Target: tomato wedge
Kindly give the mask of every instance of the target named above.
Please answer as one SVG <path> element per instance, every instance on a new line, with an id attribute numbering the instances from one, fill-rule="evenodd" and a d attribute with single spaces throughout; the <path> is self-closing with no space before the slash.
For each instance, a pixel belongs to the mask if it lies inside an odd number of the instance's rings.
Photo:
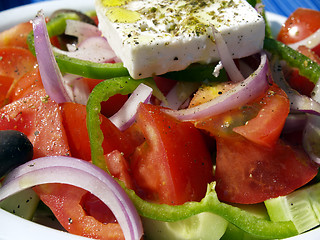
<path id="1" fill-rule="evenodd" d="M 148 104 L 140 104 L 137 114 L 136 120 L 138 126 L 147 140 L 136 149 L 131 159 L 131 168 L 134 180 L 137 185 L 137 193 L 146 199 L 151 201 L 173 205 L 177 205 L 189 201 L 198 201 L 202 199 L 206 192 L 207 184 L 213 180 L 213 168 L 210 155 L 203 137 L 199 130 L 194 127 L 191 123 L 180 122 L 165 114 L 161 111 L 161 107 Z"/>
<path id="2" fill-rule="evenodd" d="M 296 146 L 292 147 L 279 139 L 284 123 L 289 112 L 290 104 L 286 95 L 277 85 L 272 84 L 266 92 L 266 93 L 242 107 L 224 113 L 219 115 L 197 121 L 195 126 L 206 131 L 215 138 L 217 151 L 215 178 L 217 182 L 216 189 L 219 199 L 222 201 L 245 204 L 252 204 L 262 202 L 267 199 L 287 194 L 309 182 L 317 174 L 318 168 L 308 157 L 305 152 Z"/>
<path id="3" fill-rule="evenodd" d="M 14 79 L 12 77 L 4 76 L 0 75 L 0 107 L 1 107 L 7 103 L 6 97 L 7 99 L 7 94 Z"/>
<path id="4" fill-rule="evenodd" d="M 15 47 L 8 47 L 4 48 L 0 48 L 0 75 L 7 76 L 11 77 L 15 79 L 18 79 L 26 73 L 33 69 L 36 63 L 36 59 L 29 50 L 23 48 Z"/>
<path id="5" fill-rule="evenodd" d="M 87 114 L 85 105 L 70 102 L 61 104 L 63 123 L 67 136 L 70 148 L 71 154 L 73 156 L 87 161 L 91 161 L 91 151 L 89 138 L 87 130 L 86 119 Z M 118 150 L 123 153 L 125 157 L 129 156 L 134 150 L 135 146 L 126 135 L 119 130 L 109 119 L 102 115 L 100 116 L 101 122 L 101 129 L 104 135 L 104 140 L 102 144 L 105 154 L 112 152 L 114 150 Z"/>
<path id="6" fill-rule="evenodd" d="M 307 183 L 317 175 L 318 168 L 301 149 L 291 147 L 280 140 L 275 144 L 273 148 L 265 147 L 256 144 L 248 140 L 241 136 L 233 136 L 231 137 L 217 138 L 217 148 L 216 171 L 215 175 L 217 183 L 216 189 L 219 199 L 222 201 L 245 204 L 252 204 L 262 202 L 268 199 L 286 195 Z"/>
<path id="7" fill-rule="evenodd" d="M 289 16 L 285 23 L 281 28 L 279 33 L 277 37 L 278 40 L 286 44 L 290 44 L 298 42 L 306 38 L 316 31 L 320 28 L 320 11 L 310 9 L 302 8 L 298 8 Z M 306 77 L 300 76 L 297 69 L 293 69 L 293 70 L 289 72 L 287 78 L 290 86 L 298 91 L 302 94 L 309 96 L 315 85 L 308 79 Z M 312 49 L 308 49 L 304 46 L 299 46 L 298 51 L 315 61 L 319 63 L 320 49 L 320 43 Z"/>
<path id="8" fill-rule="evenodd" d="M 281 28 L 277 37 L 278 40 L 286 44 L 289 44 L 297 42 L 309 36 L 320 28 L 320 11 L 304 8 L 297 8 L 287 19 L 285 23 Z"/>
<path id="9" fill-rule="evenodd" d="M 0 33 L 0 47 L 21 47 L 27 49 L 28 49 L 27 38 L 28 34 L 32 31 L 32 23 L 30 22 L 24 22 L 16 25 L 11 28 Z"/>
<path id="10" fill-rule="evenodd" d="M 93 196 L 87 191 L 74 186 L 63 184 L 44 184 L 33 188 L 40 198 L 52 211 L 62 226 L 69 232 L 75 234 L 95 239 L 108 240 L 119 240 L 124 238 L 120 225 L 114 221 L 115 219 L 111 211 L 99 200 Z"/>
<path id="11" fill-rule="evenodd" d="M 67 138 L 62 123 L 62 117 L 59 105 L 50 99 L 46 94 L 44 90 L 39 90 L 28 96 L 6 105 L 0 109 L 0 129 L 3 130 L 11 129 L 20 131 L 25 133 L 34 146 L 34 158 L 57 155 L 70 155 Z"/>
<path id="12" fill-rule="evenodd" d="M 9 95 L 8 96 L 9 102 L 12 102 L 29 95 L 34 92 L 44 88 L 41 78 L 38 66 L 22 76 L 12 87 Z"/>
<path id="13" fill-rule="evenodd" d="M 290 103 L 288 98 L 284 91 L 280 88 L 277 85 L 273 84 L 262 98 L 260 98 L 252 104 L 258 104 L 261 108 L 257 114 L 253 119 L 247 121 L 245 125 L 240 126 L 233 128 L 233 131 L 243 136 L 249 140 L 255 143 L 268 147 L 272 147 L 277 141 L 280 135 L 286 119 L 289 113 L 290 109 Z"/>

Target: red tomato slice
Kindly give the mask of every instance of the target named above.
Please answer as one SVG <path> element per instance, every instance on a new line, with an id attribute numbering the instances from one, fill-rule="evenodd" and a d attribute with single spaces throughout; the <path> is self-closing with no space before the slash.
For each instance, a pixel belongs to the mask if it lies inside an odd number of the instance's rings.
<path id="1" fill-rule="evenodd" d="M 245 204 L 252 204 L 262 202 L 270 198 L 286 195 L 307 183 L 317 175 L 318 167 L 308 157 L 303 151 L 298 149 L 297 147 L 293 148 L 279 140 L 273 148 L 267 148 L 253 143 L 240 136 L 217 138 L 217 148 L 216 171 L 215 175 L 217 183 L 216 189 L 219 199 L 222 201 Z"/>
<path id="2" fill-rule="evenodd" d="M 246 122 L 247 124 L 233 128 L 233 131 L 243 136 L 249 140 L 258 144 L 268 147 L 272 147 L 277 141 L 280 135 L 285 122 L 290 110 L 290 103 L 288 98 L 284 91 L 274 84 L 273 84 L 264 96 L 251 104 L 259 104 L 261 108 L 256 117 Z"/>
<path id="3" fill-rule="evenodd" d="M 203 137 L 199 131 L 190 123 L 179 122 L 161 111 L 161 107 L 148 104 L 141 104 L 138 110 L 136 119 L 138 127 L 140 128 L 147 141 L 137 148 L 131 159 L 131 167 L 133 174 L 134 180 L 137 185 L 137 191 L 143 198 L 160 203 L 173 205 L 182 204 L 187 201 L 199 201 L 205 196 L 207 184 L 213 180 L 213 168 L 210 155 Z"/>
<path id="4" fill-rule="evenodd" d="M 71 153 L 72 156 L 88 161 L 91 161 L 91 151 L 89 138 L 87 130 L 86 122 L 86 118 L 87 114 L 85 105 L 74 103 L 61 103 L 63 121 L 63 125 L 65 129 L 67 135 Z M 129 139 L 115 126 L 112 123 L 109 119 L 102 115 L 100 116 L 101 122 L 101 129 L 104 135 L 104 140 L 102 146 L 106 155 L 114 150 L 118 150 L 123 153 L 125 157 L 130 155 L 134 151 L 135 147 Z"/>
<path id="5" fill-rule="evenodd" d="M 10 93 L 8 97 L 10 102 L 12 102 L 29 95 L 34 92 L 44 88 L 41 78 L 38 66 L 22 76 L 11 88 L 11 89 Z"/>
<path id="6" fill-rule="evenodd" d="M 108 240 L 119 240 L 124 238 L 120 225 L 115 222 L 113 214 L 101 201 L 94 197 L 85 190 L 70 185 L 62 184 L 44 184 L 33 188 L 40 198 L 52 211 L 63 227 L 69 232 L 75 234 L 95 239 Z"/>
<path id="7" fill-rule="evenodd" d="M 280 30 L 277 39 L 285 44 L 289 44 L 297 42 L 309 36 L 320 28 L 320 11 L 315 10 L 311 9 L 302 8 L 298 8 L 289 16 L 285 23 Z"/>
<path id="8" fill-rule="evenodd" d="M 28 49 L 27 41 L 27 37 L 28 35 L 32 30 L 32 23 L 30 22 L 25 22 L 16 25 L 13 27 L 0 33 L 0 47 L 21 47 L 27 49 Z"/>
<path id="9" fill-rule="evenodd" d="M 67 138 L 62 123 L 62 117 L 59 105 L 50 99 L 46 94 L 44 90 L 39 90 L 27 97 L 18 100 L 3 107 L 0 111 L 0 129 L 2 130 L 11 129 L 20 131 L 26 134 L 34 147 L 34 158 L 56 155 L 70 155 Z"/>
<path id="10" fill-rule="evenodd" d="M 13 78 L 16 80 L 18 79 L 26 73 L 33 69 L 36 63 L 36 59 L 35 56 L 33 56 L 31 52 L 23 48 L 13 47 L 8 47 L 4 48 L 0 48 L 0 75 L 8 76 Z"/>
<path id="11" fill-rule="evenodd" d="M 201 119 L 195 122 L 195 126 L 208 132 L 213 136 L 217 137 L 230 136 L 237 133 L 258 144 L 271 147 L 276 142 L 279 137 L 289 112 L 290 104 L 286 95 L 276 84 L 272 84 L 266 92 L 260 97 L 239 108 L 205 119 Z"/>
<path id="12" fill-rule="evenodd" d="M 0 75 L 0 108 L 7 103 L 8 100 L 5 98 L 7 98 L 7 94 L 14 79 L 12 77 L 4 76 Z"/>
<path id="13" fill-rule="evenodd" d="M 109 171 L 112 176 L 120 180 L 126 184 L 124 185 L 128 188 L 133 189 L 134 187 L 131 174 L 130 173 L 129 164 L 120 151 L 116 150 L 113 151 L 106 155 L 106 164 Z"/>

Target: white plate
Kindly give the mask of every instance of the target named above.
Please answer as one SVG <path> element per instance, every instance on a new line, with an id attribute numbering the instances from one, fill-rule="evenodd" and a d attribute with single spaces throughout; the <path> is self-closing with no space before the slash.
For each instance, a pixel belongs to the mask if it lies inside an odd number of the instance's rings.
<path id="1" fill-rule="evenodd" d="M 46 227 L 42 225 L 34 223 L 16 216 L 1 209 L 0 210 L 0 240 L 14 240 L 18 239 L 31 240 L 55 240 L 59 239 L 70 240 L 75 240 L 88 239 L 77 236 L 61 231 Z M 81 10 L 83 11 L 92 10 L 94 5 L 94 0 L 71 0 L 65 1 L 62 0 L 58 1 L 53 1 L 43 2 L 27 5 L 4 11 L 0 13 L 0 32 L 13 26 L 23 21 L 27 21 L 34 18 L 37 12 L 42 8 L 47 16 L 54 11 L 61 8 L 68 8 Z M 271 13 L 267 13 L 267 17 L 270 22 L 274 35 L 278 32 L 282 24 L 285 20 L 285 18 L 276 14 Z M 320 228 L 319 228 L 307 233 L 287 239 L 294 240 L 302 240 L 306 239 L 311 240 L 316 240 L 320 239 Z"/>

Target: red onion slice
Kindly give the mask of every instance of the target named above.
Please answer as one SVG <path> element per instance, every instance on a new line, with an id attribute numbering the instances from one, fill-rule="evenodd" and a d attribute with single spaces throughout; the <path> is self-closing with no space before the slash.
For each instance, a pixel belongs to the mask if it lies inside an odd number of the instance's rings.
<path id="1" fill-rule="evenodd" d="M 139 105 L 139 103 L 143 102 L 144 103 L 148 103 L 150 100 L 152 93 L 152 88 L 144 84 L 140 84 L 133 92 L 125 103 L 119 111 L 108 119 L 122 131 L 126 129 L 134 122 L 136 113 Z"/>
<path id="2" fill-rule="evenodd" d="M 178 110 L 178 109 L 183 107 L 186 102 L 189 102 L 190 97 L 199 87 L 200 83 L 196 82 L 177 82 L 169 92 L 166 96 L 167 102 L 163 102 L 162 101 L 161 106 L 167 107 L 174 110 Z"/>
<path id="3" fill-rule="evenodd" d="M 71 100 L 66 91 L 63 84 L 62 77 L 60 70 L 56 62 L 52 49 L 46 26 L 46 24 L 44 16 L 43 11 L 39 11 L 36 17 L 33 21 L 34 41 L 36 55 L 43 84 L 46 91 L 50 98 L 58 103 L 67 102 Z"/>
<path id="4" fill-rule="evenodd" d="M 244 78 L 234 62 L 234 61 L 228 47 L 223 38 L 221 34 L 212 26 L 213 35 L 222 64 L 232 82 L 239 82 L 244 80 Z"/>
<path id="5" fill-rule="evenodd" d="M 308 154 L 311 159 L 318 164 L 320 164 L 320 144 L 319 146 L 320 140 L 320 116 L 313 115 L 307 114 L 307 122 L 304 130 L 303 139 L 303 146 L 305 150 Z"/>
<path id="6" fill-rule="evenodd" d="M 95 36 L 91 37 L 84 40 L 76 47 L 74 51 L 64 51 L 55 47 L 53 48 L 54 52 L 65 55 L 69 57 L 93 62 L 106 63 L 110 63 L 118 61 L 118 59 L 115 53 L 111 48 L 108 42 L 105 38 L 98 36 L 99 37 Z"/>
<path id="7" fill-rule="evenodd" d="M 286 119 L 286 121 L 282 131 L 284 133 L 289 133 L 301 130 L 303 130 L 306 125 L 307 119 L 307 118 L 306 114 L 300 113 L 294 114 L 296 113 L 290 113 Z"/>
<path id="8" fill-rule="evenodd" d="M 63 78 L 64 85 L 66 90 L 72 101 L 73 102 L 81 104 L 86 105 L 89 97 L 90 91 L 89 87 L 86 81 L 84 81 L 84 78 L 80 76 L 71 74 L 65 74 Z"/>
<path id="9" fill-rule="evenodd" d="M 198 120 L 196 119 L 204 118 L 222 113 L 229 110 L 242 106 L 252 100 L 259 96 L 268 89 L 269 85 L 268 72 L 268 65 L 266 53 L 262 52 L 261 55 L 261 61 L 259 66 L 257 70 L 246 79 L 238 83 L 235 83 L 235 87 L 231 89 L 225 93 L 212 100 L 200 105 L 191 108 L 179 110 L 175 110 L 165 109 L 163 111 L 172 116 L 180 120 L 185 121 Z"/>
<path id="10" fill-rule="evenodd" d="M 143 231 L 141 220 L 133 204 L 126 193 L 112 177 L 101 169 L 90 163 L 79 159 L 62 156 L 53 156 L 51 157 L 45 157 L 36 159 L 22 165 L 12 171 L 7 177 L 0 190 L 0 201 L 14 194 L 23 190 L 37 185 L 49 183 L 61 183 L 68 184 L 82 188 L 90 192 L 104 202 L 108 206 L 115 216 L 123 231 L 125 239 L 142 239 Z"/>
<path id="11" fill-rule="evenodd" d="M 68 35 L 74 36 L 78 38 L 78 44 L 82 42 L 85 39 L 92 37 L 97 37 L 102 35 L 100 30 L 95 26 L 91 24 L 80 21 L 68 19 L 67 21 L 66 19 L 66 25 L 65 34 Z"/>

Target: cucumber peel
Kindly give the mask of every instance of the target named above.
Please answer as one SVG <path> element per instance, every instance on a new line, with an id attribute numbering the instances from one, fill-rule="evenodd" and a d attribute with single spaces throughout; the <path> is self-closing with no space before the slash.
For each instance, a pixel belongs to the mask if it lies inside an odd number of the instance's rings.
<path id="1" fill-rule="evenodd" d="M 166 239 L 175 240 L 194 240 L 198 239 L 205 240 L 218 240 L 222 237 L 226 230 L 228 223 L 225 219 L 217 215 L 208 212 L 204 212 L 199 214 L 192 216 L 186 219 L 174 222 L 168 222 L 160 221 L 148 218 L 142 218 L 142 221 L 145 235 L 144 238 L 147 239 L 168 240 Z"/>
<path id="2" fill-rule="evenodd" d="M 270 199 L 265 201 L 265 205 L 269 214 L 271 220 L 276 222 L 283 221 L 292 221 L 296 228 L 299 233 L 302 233 L 320 225 L 320 183 L 314 185 L 297 190 L 290 194 L 285 196 L 281 196 L 276 198 Z"/>

